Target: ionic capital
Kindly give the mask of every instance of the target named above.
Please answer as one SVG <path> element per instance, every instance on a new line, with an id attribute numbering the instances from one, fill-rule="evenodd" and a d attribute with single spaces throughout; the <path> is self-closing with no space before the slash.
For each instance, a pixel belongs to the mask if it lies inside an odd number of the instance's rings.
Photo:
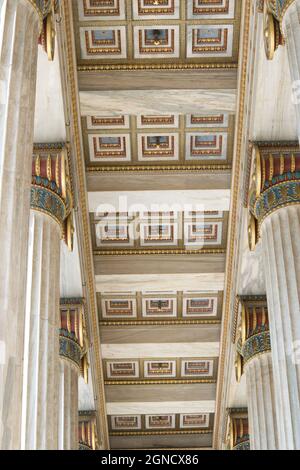
<path id="1" fill-rule="evenodd" d="M 98 448 L 97 430 L 96 421 L 96 415 L 95 411 L 79 411 L 79 423 L 78 432 L 79 446 L 79 450 L 97 450 Z"/>
<path id="2" fill-rule="evenodd" d="M 248 232 L 249 236 L 249 247 L 253 251 L 260 235 L 260 227 L 266 217 L 275 211 L 283 207 L 300 203 L 300 151 L 298 142 L 257 142 L 252 144 L 252 155 L 251 176 L 249 186 L 249 193 L 248 204 L 250 216 Z"/>
<path id="3" fill-rule="evenodd" d="M 250 450 L 250 439 L 249 435 L 248 414 L 247 409 L 232 408 L 227 410 L 228 415 L 227 422 L 226 442 L 226 446 L 228 450 Z"/>
<path id="4" fill-rule="evenodd" d="M 34 146 L 32 166 L 31 205 L 31 209 L 44 213 L 51 217 L 60 225 L 62 236 L 71 251 L 73 247 L 73 235 L 74 231 L 72 214 L 73 202 L 68 160 L 68 148 L 63 144 L 42 144 Z"/>
<path id="5" fill-rule="evenodd" d="M 87 383 L 88 377 L 88 363 L 87 359 L 88 347 L 88 341 L 85 322 L 85 306 L 84 299 L 68 298 L 70 299 L 61 299 L 60 304 L 60 335 L 59 340 L 60 344 L 59 353 L 61 358 L 72 362 L 83 376 Z"/>

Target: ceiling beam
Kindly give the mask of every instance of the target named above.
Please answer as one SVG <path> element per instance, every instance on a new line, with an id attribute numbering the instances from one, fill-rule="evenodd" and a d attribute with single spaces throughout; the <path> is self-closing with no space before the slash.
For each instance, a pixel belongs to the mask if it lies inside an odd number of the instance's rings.
<path id="1" fill-rule="evenodd" d="M 230 189 L 209 189 L 205 190 L 176 190 L 154 191 L 97 191 L 88 193 L 89 205 L 89 209 L 91 213 L 102 212 L 145 212 L 149 211 L 154 212 L 162 211 L 160 212 L 173 211 L 178 212 L 195 210 L 202 211 L 211 210 L 228 211 L 230 204 Z"/>
<path id="2" fill-rule="evenodd" d="M 102 358 L 105 359 L 124 359 L 129 358 L 133 359 L 148 358 L 165 358 L 208 357 L 217 357 L 219 354 L 219 342 L 194 342 L 186 343 L 182 342 L 176 343 L 169 343 L 154 343 L 114 344 L 101 344 Z"/>
<path id="3" fill-rule="evenodd" d="M 140 414 L 156 414 L 163 413 L 161 414 L 174 413 L 214 413 L 215 409 L 215 400 L 200 400 L 198 401 L 166 401 L 144 402 L 107 402 L 106 405 L 108 415 L 117 415 Z"/>
<path id="4" fill-rule="evenodd" d="M 89 91 L 80 92 L 80 103 L 82 116 L 100 116 L 126 114 L 135 115 L 140 114 L 145 115 L 170 114 L 187 114 L 204 112 L 235 113 L 237 96 L 235 90 L 228 89 L 214 90 L 202 89 L 192 90 L 171 89 L 167 90 L 153 92 L 153 90 Z"/>
<path id="5" fill-rule="evenodd" d="M 120 187 L 124 191 L 139 191 L 180 190 L 208 190 L 212 188 L 216 190 L 230 189 L 231 181 L 231 173 L 230 169 L 222 170 L 214 169 L 212 164 L 211 170 L 200 170 L 198 171 L 194 169 L 189 172 L 176 170 L 172 171 L 162 170 L 158 167 L 156 171 L 148 172 L 134 171 L 124 170 L 127 172 L 111 171 L 101 171 L 101 166 L 98 171 L 90 167 L 87 173 L 87 188 L 89 192 L 106 191 L 119 191 Z"/>
<path id="6" fill-rule="evenodd" d="M 226 68 L 209 69 L 208 67 L 201 70 L 183 70 L 177 71 L 157 70 L 145 71 L 141 70 L 129 71 L 103 71 L 99 72 L 96 67 L 79 67 L 78 77 L 80 91 L 109 90 L 138 90 L 149 89 L 153 90 L 174 89 L 196 89 L 200 88 L 213 89 L 224 88 L 229 89 L 233 89 L 237 88 L 237 66 L 232 65 Z"/>

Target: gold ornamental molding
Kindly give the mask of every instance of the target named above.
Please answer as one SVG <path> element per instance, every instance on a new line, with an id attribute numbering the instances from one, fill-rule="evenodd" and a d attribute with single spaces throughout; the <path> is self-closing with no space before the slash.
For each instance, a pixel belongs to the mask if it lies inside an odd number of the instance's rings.
<path id="1" fill-rule="evenodd" d="M 172 70 L 176 71 L 193 70 L 219 70 L 238 69 L 238 63 L 226 63 L 222 64 L 218 63 L 194 64 L 189 64 L 173 63 L 163 64 L 151 63 L 149 64 L 119 64 L 115 65 L 111 64 L 95 65 L 79 65 L 77 68 L 78 72 L 94 72 L 117 71 L 123 71 L 152 70 Z"/>
<path id="2" fill-rule="evenodd" d="M 110 436 L 113 437 L 118 437 L 149 436 L 153 436 L 176 435 L 197 435 L 212 434 L 214 430 L 210 429 L 204 430 L 205 429 L 198 430 L 192 429 L 194 430 L 179 430 L 151 431 L 140 431 L 114 432 L 110 432 Z"/>
<path id="3" fill-rule="evenodd" d="M 101 446 L 105 449 L 109 449 L 109 440 L 105 401 L 104 382 L 101 360 L 101 355 L 96 296 L 92 249 L 90 237 L 89 214 L 86 188 L 85 177 L 85 167 L 82 154 L 81 141 L 81 130 L 80 125 L 81 119 L 79 113 L 80 108 L 77 81 L 77 76 L 73 24 L 71 0 L 64 0 L 60 2 L 66 40 L 66 54 L 65 65 L 67 69 L 68 83 L 70 88 L 71 100 L 71 125 L 74 138 L 73 140 L 75 151 L 74 160 L 78 182 L 78 208 L 80 211 L 80 215 L 82 227 L 82 247 L 85 263 L 86 287 L 89 312 L 89 322 L 91 334 L 90 340 L 93 345 L 93 356 L 94 384 L 95 388 L 97 413 L 99 413 L 101 422 Z"/>
<path id="4" fill-rule="evenodd" d="M 190 325 L 213 324 L 221 324 L 221 320 L 149 320 L 131 321 L 127 321 L 100 321 L 100 326 L 118 326 L 116 327 L 123 326 L 159 326 L 180 325 Z"/>
<path id="5" fill-rule="evenodd" d="M 135 166 L 124 165 L 122 166 L 87 166 L 86 171 L 89 173 L 95 173 L 118 172 L 118 173 L 125 172 L 177 172 L 210 172 L 231 171 L 232 167 L 231 165 L 171 165 L 165 166 L 167 165 L 157 166 L 159 165 Z"/>
<path id="6" fill-rule="evenodd" d="M 210 255 L 221 254 L 225 254 L 227 249 L 205 249 L 195 250 L 173 249 L 161 249 L 133 250 L 127 249 L 129 250 L 94 250 L 94 256 L 113 256 L 142 255 L 194 255 L 192 254 L 201 255 L 205 255 L 212 254 Z"/>
<path id="7" fill-rule="evenodd" d="M 230 221 L 229 222 L 228 246 L 226 263 L 225 282 L 225 291 L 223 309 L 223 330 L 220 347 L 220 353 L 218 375 L 215 420 L 215 426 L 213 440 L 213 449 L 219 449 L 221 427 L 218 423 L 223 422 L 223 417 L 221 416 L 224 385 L 226 354 L 230 339 L 229 328 L 231 317 L 232 295 L 236 296 L 233 287 L 233 280 L 235 269 L 235 262 L 236 243 L 235 236 L 238 226 L 238 218 L 240 189 L 240 185 L 242 174 L 241 167 L 244 133 L 246 94 L 248 62 L 250 31 L 250 24 L 252 0 L 244 0 L 243 5 L 244 10 L 242 15 L 244 23 L 241 44 L 241 56 L 239 68 L 240 85 L 240 89 L 237 113 L 235 147 L 232 181 L 231 210 L 229 214 Z"/>
<path id="8" fill-rule="evenodd" d="M 181 385 L 202 384 L 212 384 L 216 383 L 216 379 L 188 379 L 190 380 L 184 379 L 162 379 L 158 380 L 105 380 L 105 385 L 162 385 Z"/>

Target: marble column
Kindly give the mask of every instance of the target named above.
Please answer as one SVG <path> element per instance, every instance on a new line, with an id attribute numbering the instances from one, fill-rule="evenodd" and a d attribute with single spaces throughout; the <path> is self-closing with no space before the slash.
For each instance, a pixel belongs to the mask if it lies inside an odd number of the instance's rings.
<path id="1" fill-rule="evenodd" d="M 249 296 L 241 298 L 242 308 L 242 340 L 241 352 L 243 359 L 243 369 L 246 376 L 250 441 L 251 450 L 273 450 L 278 449 L 277 428 L 275 409 L 275 401 L 273 379 L 273 368 L 271 354 L 271 348 L 267 306 L 266 299 L 253 296 Z"/>
<path id="2" fill-rule="evenodd" d="M 61 299 L 60 312 L 60 336 L 59 340 L 60 344 L 60 376 L 59 399 L 59 450 L 78 450 L 78 379 L 80 372 L 84 373 L 83 369 L 84 365 L 84 356 L 87 351 L 86 343 L 84 337 L 84 307 L 82 299 Z"/>
<path id="3" fill-rule="evenodd" d="M 300 143 L 300 51 L 299 47 L 300 41 L 300 0 L 265 0 L 264 5 L 264 38 L 266 55 L 269 60 L 272 60 L 275 52 L 279 45 L 286 45 L 289 62 L 290 75 L 292 83 L 291 98 L 296 106 L 297 119 L 298 125 L 298 137 Z"/>
<path id="4" fill-rule="evenodd" d="M 29 224 L 31 167 L 33 139 L 38 40 L 40 23 L 37 9 L 27 0 L 1 0 L 0 5 L 0 239 L 1 253 L 0 276 L 0 405 L 0 449 L 19 449 L 21 438 L 22 367 L 27 257 L 28 229 Z"/>
<path id="5" fill-rule="evenodd" d="M 247 409 L 231 408 L 227 410 L 228 416 L 227 423 L 226 444 L 227 450 L 250 450 L 249 430 L 248 419 L 248 414 Z"/>
<path id="6" fill-rule="evenodd" d="M 26 303 L 23 390 L 22 423 L 22 449 L 49 450 L 58 448 L 58 407 L 59 385 L 59 329 L 60 325 L 59 310 L 60 301 L 59 290 L 60 268 L 60 245 L 66 221 L 71 209 L 71 199 L 67 175 L 67 161 L 66 152 L 63 145 L 35 146 L 32 167 L 31 205 L 28 253 L 27 288 Z"/>
<path id="7" fill-rule="evenodd" d="M 265 143 L 256 146 L 252 169 L 253 173 L 251 181 L 250 194 L 250 209 L 257 225 L 257 235 L 260 235 L 263 251 L 272 349 L 275 406 L 276 410 L 279 449 L 300 449 L 300 357 L 299 353 L 300 339 L 300 318 L 299 311 L 300 289 L 300 170 L 300 150 L 296 144 Z"/>
<path id="8" fill-rule="evenodd" d="M 283 34 L 286 44 L 288 54 L 290 71 L 292 82 L 292 95 L 293 101 L 296 106 L 298 130 L 298 137 L 300 143 L 300 46 L 299 48 L 300 40 L 300 0 L 285 0 L 281 13 L 282 21 L 282 28 Z"/>
<path id="9" fill-rule="evenodd" d="M 98 448 L 97 431 L 95 411 L 79 411 L 78 426 L 78 445 L 79 450 L 97 450 Z"/>

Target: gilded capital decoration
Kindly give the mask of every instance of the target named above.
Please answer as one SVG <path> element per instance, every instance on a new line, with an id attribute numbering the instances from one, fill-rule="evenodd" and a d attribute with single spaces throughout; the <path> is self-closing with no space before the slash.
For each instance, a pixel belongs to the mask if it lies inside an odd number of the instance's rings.
<path id="1" fill-rule="evenodd" d="M 269 325 L 268 314 L 267 301 L 265 296 L 239 296 L 241 310 L 239 326 L 239 333 L 236 348 L 236 359 L 235 363 L 236 377 L 238 383 L 249 361 L 257 356 L 271 351 L 271 346 Z"/>
<path id="2" fill-rule="evenodd" d="M 87 384 L 88 379 L 88 369 L 89 365 L 87 356 L 88 352 L 88 341 L 85 322 L 85 308 L 84 299 L 68 298 L 69 299 L 63 298 L 60 302 L 60 320 L 59 353 L 61 357 L 72 362 L 78 369 Z"/>
<path id="3" fill-rule="evenodd" d="M 60 225 L 62 236 L 70 251 L 73 249 L 73 237 L 74 231 L 73 216 L 72 212 L 73 208 L 73 201 L 68 160 L 68 152 L 67 147 L 63 144 L 36 144 L 33 151 L 32 172 L 31 197 L 31 209 L 42 212 L 50 216 Z"/>
<path id="4" fill-rule="evenodd" d="M 260 235 L 260 228 L 265 218 L 276 210 L 286 206 L 300 203 L 300 150 L 298 142 L 257 142 L 253 144 L 251 176 L 249 184 L 249 194 L 248 198 L 249 218 L 248 230 L 250 250 L 254 250 Z"/>
<path id="5" fill-rule="evenodd" d="M 279 45 L 284 45 L 284 39 L 283 28 L 282 24 L 284 16 L 288 8 L 296 0 L 264 0 L 263 10 L 264 20 L 263 24 L 264 42 L 266 56 L 268 60 L 272 60 L 274 56 L 275 52 Z"/>
<path id="6" fill-rule="evenodd" d="M 97 432 L 96 419 L 96 415 L 95 411 L 80 411 L 79 414 L 78 438 L 79 440 L 79 450 L 97 450 L 99 446 L 98 445 Z"/>
<path id="7" fill-rule="evenodd" d="M 227 410 L 228 414 L 227 425 L 226 442 L 226 446 L 228 450 L 250 450 L 250 439 L 249 435 L 248 414 L 247 409 L 232 408 L 232 409 Z"/>
<path id="8" fill-rule="evenodd" d="M 39 44 L 41 44 L 47 54 L 49 61 L 54 61 L 55 45 L 55 38 L 56 34 L 55 27 L 55 14 L 57 13 L 59 6 L 59 0 L 27 0 L 31 3 L 38 13 L 40 18 L 40 29 Z"/>

